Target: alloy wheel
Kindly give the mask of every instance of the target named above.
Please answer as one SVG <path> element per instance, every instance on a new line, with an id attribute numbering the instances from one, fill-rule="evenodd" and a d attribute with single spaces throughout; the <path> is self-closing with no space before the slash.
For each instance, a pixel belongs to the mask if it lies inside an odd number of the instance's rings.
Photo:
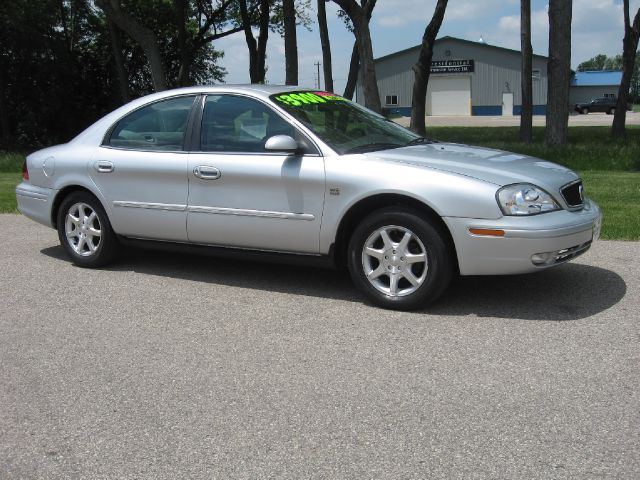
<path id="1" fill-rule="evenodd" d="M 68 209 L 65 221 L 65 233 L 68 243 L 77 254 L 86 257 L 93 255 L 99 249 L 102 234 L 100 220 L 95 210 L 90 205 L 80 202 L 74 204 Z"/>
<path id="2" fill-rule="evenodd" d="M 377 228 L 365 241 L 362 251 L 362 263 L 365 276 L 373 287 L 384 294 L 394 297 L 400 297 L 412 294 L 422 285 L 427 275 L 428 267 L 427 253 L 424 245 L 418 236 L 410 230 L 401 226 L 390 225 Z"/>

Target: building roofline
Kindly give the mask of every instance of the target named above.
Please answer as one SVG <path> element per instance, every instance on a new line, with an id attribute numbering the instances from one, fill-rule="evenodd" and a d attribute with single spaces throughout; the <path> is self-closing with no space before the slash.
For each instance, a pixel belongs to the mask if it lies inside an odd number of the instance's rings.
<path id="1" fill-rule="evenodd" d="M 444 36 L 439 38 L 435 40 L 435 44 L 445 40 L 452 40 L 472 45 L 479 45 L 513 53 L 521 54 L 520 50 L 515 50 L 504 47 L 488 44 L 483 42 L 479 42 L 463 39 L 456 37 L 448 36 Z M 374 59 L 374 62 L 378 62 L 401 55 L 414 50 L 419 50 L 421 47 L 421 45 L 417 45 L 415 46 Z M 542 55 L 534 54 L 532 56 L 537 58 L 548 59 L 548 57 Z"/>

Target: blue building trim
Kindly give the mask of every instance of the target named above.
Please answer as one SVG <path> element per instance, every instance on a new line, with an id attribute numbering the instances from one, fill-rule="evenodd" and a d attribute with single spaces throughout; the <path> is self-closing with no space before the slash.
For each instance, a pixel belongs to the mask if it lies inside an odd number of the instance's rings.
<path id="1" fill-rule="evenodd" d="M 491 106 L 472 106 L 472 116 L 502 116 L 502 105 L 493 105 Z M 533 105 L 533 115 L 546 115 L 546 105 L 542 104 L 543 105 Z M 521 105 L 514 105 L 513 110 L 513 115 L 521 115 Z"/>
<path id="2" fill-rule="evenodd" d="M 501 104 L 496 106 L 472 106 L 472 116 L 502 116 L 502 108 Z"/>
<path id="3" fill-rule="evenodd" d="M 533 115 L 546 115 L 546 105 L 542 104 L 544 105 L 533 105 L 533 112 L 532 110 Z M 521 105 L 515 105 L 513 111 L 514 115 L 521 115 Z"/>

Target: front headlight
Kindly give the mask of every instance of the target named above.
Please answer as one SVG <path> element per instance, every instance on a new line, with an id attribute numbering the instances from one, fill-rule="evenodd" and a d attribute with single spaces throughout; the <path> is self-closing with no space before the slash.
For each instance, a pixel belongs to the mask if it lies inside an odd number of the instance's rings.
<path id="1" fill-rule="evenodd" d="M 531 215 L 559 210 L 560 206 L 555 201 L 548 193 L 539 187 L 531 184 L 516 184 L 503 187 L 498 191 L 496 196 L 500 207 L 505 215 L 517 216 L 524 215 Z"/>

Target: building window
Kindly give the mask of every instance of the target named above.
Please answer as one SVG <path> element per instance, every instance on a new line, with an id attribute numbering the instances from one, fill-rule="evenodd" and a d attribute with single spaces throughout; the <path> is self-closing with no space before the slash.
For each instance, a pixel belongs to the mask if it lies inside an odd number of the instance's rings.
<path id="1" fill-rule="evenodd" d="M 603 96 L 605 98 L 615 98 L 615 94 L 611 93 L 604 93 Z"/>
<path id="2" fill-rule="evenodd" d="M 385 104 L 388 105 L 398 105 L 398 96 L 396 95 L 387 95 L 385 100 Z"/>
<path id="3" fill-rule="evenodd" d="M 540 80 L 541 78 L 541 73 L 540 69 L 533 69 L 532 72 L 532 79 L 535 80 Z"/>

